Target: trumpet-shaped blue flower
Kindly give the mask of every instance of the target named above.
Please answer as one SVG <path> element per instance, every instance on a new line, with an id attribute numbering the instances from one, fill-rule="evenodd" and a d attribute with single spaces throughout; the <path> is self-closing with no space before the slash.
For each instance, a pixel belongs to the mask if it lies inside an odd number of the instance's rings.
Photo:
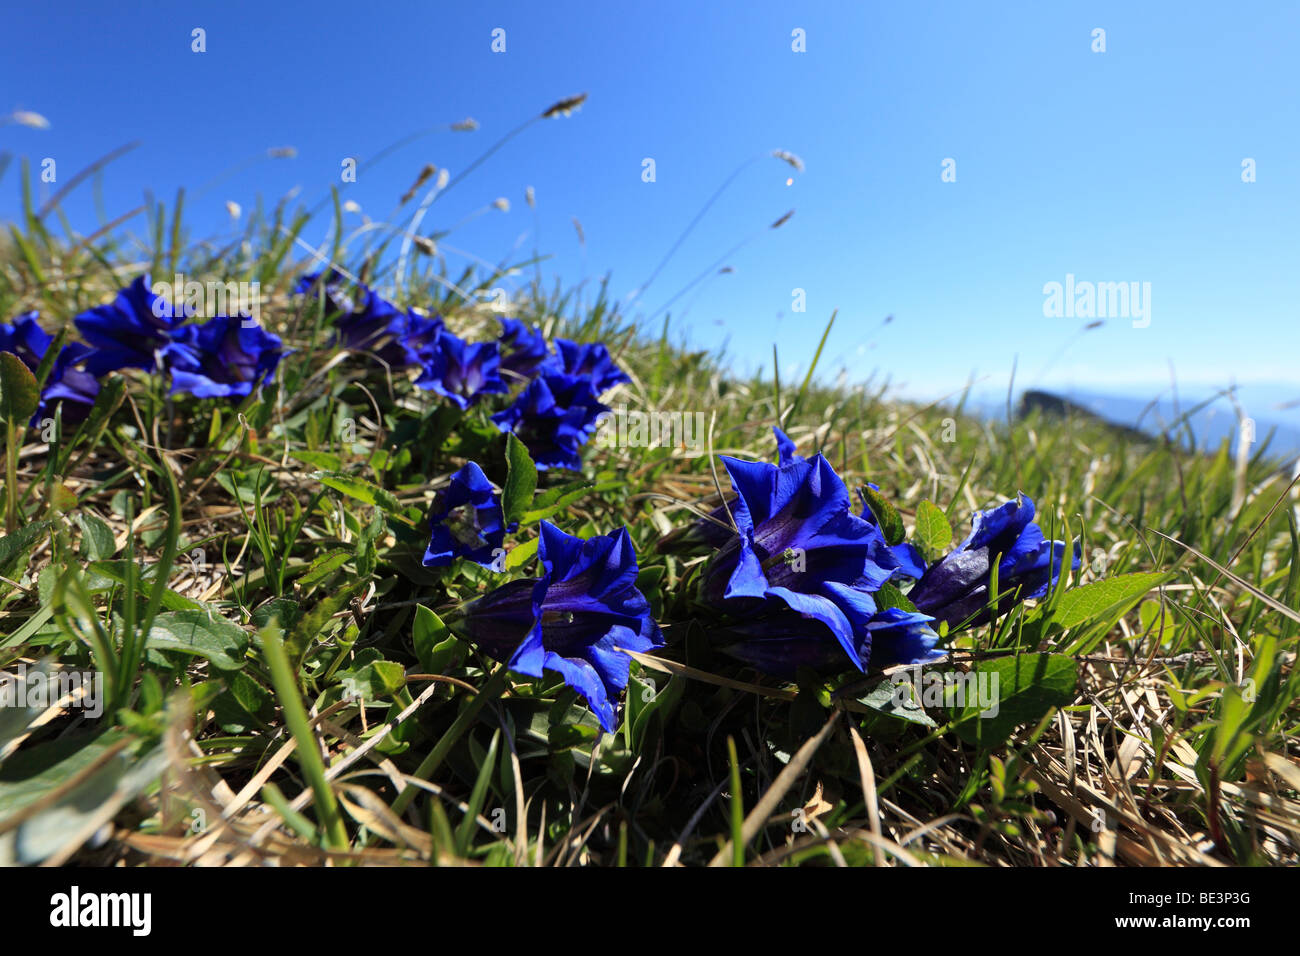
<path id="1" fill-rule="evenodd" d="M 371 351 L 388 365 L 399 368 L 424 365 L 436 340 L 446 327 L 440 316 L 426 316 L 411 309 L 402 310 L 368 287 L 360 285 L 356 304 L 338 292 L 338 284 L 343 280 L 340 274 L 332 270 L 325 280 L 320 273 L 302 277 L 297 290 L 311 294 L 323 294 L 318 290 L 323 288 L 326 299 L 326 312 L 335 316 L 336 339 L 343 347 L 356 351 Z"/>
<path id="2" fill-rule="evenodd" d="M 496 342 L 468 343 L 449 332 L 443 330 L 421 354 L 424 361 L 423 372 L 414 382 L 417 387 L 434 391 L 450 400 L 463 410 L 475 403 L 485 394 L 505 393 L 509 389 L 499 374 L 500 356 Z"/>
<path id="3" fill-rule="evenodd" d="M 538 553 L 545 573 L 540 578 L 513 581 L 468 604 L 463 621 L 464 633 L 485 651 L 519 673 L 539 678 L 547 671 L 556 673 L 589 704 L 605 732 L 617 730 L 616 701 L 628 683 L 631 659 L 619 649 L 646 652 L 663 644 L 660 629 L 652 619 L 648 602 L 635 585 L 639 568 L 627 529 L 584 540 L 564 533 L 547 521 L 541 523 Z"/>
<path id="4" fill-rule="evenodd" d="M 172 334 L 182 319 L 181 315 L 174 315 L 170 303 L 152 292 L 148 275 L 142 275 L 120 291 L 112 303 L 91 309 L 74 318 L 74 322 L 83 337 L 95 350 L 85 358 L 85 369 L 97 377 L 124 368 L 140 368 L 150 372 L 156 369 L 156 354 L 171 342 Z"/>
<path id="5" fill-rule="evenodd" d="M 589 344 L 579 344 L 563 339 L 555 339 L 559 368 L 563 373 L 589 379 L 597 396 L 618 384 L 631 382 L 630 377 L 614 362 L 605 345 L 599 343 Z"/>
<path id="6" fill-rule="evenodd" d="M 187 392 L 199 398 L 248 396 L 273 375 L 284 353 L 279 337 L 269 333 L 256 324 L 245 324 L 248 320 L 237 317 L 218 316 L 199 326 L 186 326 L 174 333 L 173 342 L 160 351 L 172 378 L 171 393 Z"/>
<path id="7" fill-rule="evenodd" d="M 954 627 L 968 621 L 973 624 L 985 623 L 989 618 L 991 572 L 996 561 L 998 593 L 997 613 L 1003 613 L 1019 600 L 1042 598 L 1058 578 L 1063 564 L 1064 542 L 1046 540 L 1039 526 L 1033 522 L 1036 507 L 1030 498 L 1019 494 L 1016 499 L 993 509 L 976 513 L 972 518 L 972 531 L 954 550 L 930 567 L 907 596 L 919 610 Z M 1071 564 L 1076 570 L 1081 562 L 1077 542 Z"/>
<path id="8" fill-rule="evenodd" d="M 579 449 L 594 433 L 600 416 L 610 409 L 597 398 L 589 379 L 549 372 L 538 376 L 518 395 L 510 406 L 491 417 L 502 432 L 513 432 L 524 443 L 538 469 L 559 468 L 581 470 Z"/>
<path id="9" fill-rule="evenodd" d="M 823 626 L 838 642 L 856 668 L 864 667 L 858 649 L 863 625 L 877 610 L 871 595 L 895 572 L 872 559 L 883 539 L 879 528 L 851 512 L 849 491 L 821 454 L 809 460 L 792 458 L 784 466 L 722 458 L 737 494 L 731 509 L 738 533 L 706 565 L 702 578 L 702 598 L 722 610 L 746 616 L 768 613 L 774 602 L 782 604 L 809 621 L 812 627 Z"/>
<path id="10" fill-rule="evenodd" d="M 500 498 L 478 465 L 471 461 L 452 475 L 448 486 L 437 495 L 430 519 L 431 540 L 423 560 L 425 566 L 446 566 L 458 557 L 464 557 L 492 570 L 501 570 L 505 534 L 514 530 L 518 524 L 505 525 Z"/>

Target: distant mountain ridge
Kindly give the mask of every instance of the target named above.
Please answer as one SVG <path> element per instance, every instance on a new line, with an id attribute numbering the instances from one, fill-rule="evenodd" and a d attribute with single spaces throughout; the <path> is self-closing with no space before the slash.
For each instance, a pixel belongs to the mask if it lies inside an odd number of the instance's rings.
<path id="1" fill-rule="evenodd" d="M 1180 397 L 1176 405 L 1170 396 L 1142 399 L 1121 395 L 1082 391 L 1073 389 L 1060 392 L 1034 389 L 1023 392 L 1018 403 L 1019 415 L 1034 409 L 1057 415 L 1073 414 L 1103 421 L 1130 434 L 1135 439 L 1153 439 L 1171 431 L 1171 437 L 1186 439 L 1188 429 L 1197 449 L 1216 450 L 1225 439 L 1236 441 L 1239 423 L 1236 410 L 1226 396 L 1192 390 Z M 1286 387 L 1239 389 L 1238 398 L 1249 420 L 1253 422 L 1256 450 L 1267 439 L 1269 456 L 1285 460 L 1300 457 L 1300 415 L 1284 397 Z"/>

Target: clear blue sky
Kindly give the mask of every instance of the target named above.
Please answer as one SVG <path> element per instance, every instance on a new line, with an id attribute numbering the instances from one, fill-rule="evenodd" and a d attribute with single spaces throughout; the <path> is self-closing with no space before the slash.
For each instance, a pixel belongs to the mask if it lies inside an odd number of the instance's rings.
<path id="1" fill-rule="evenodd" d="M 81 2 L 9 4 L 0 36 L 0 114 L 20 107 L 46 116 L 50 130 L 0 125 L 0 151 L 57 161 L 60 181 L 124 142 L 144 142 L 103 174 L 104 209 L 110 218 L 138 205 L 146 188 L 167 202 L 184 185 L 197 234 L 226 230 L 225 202 L 274 201 L 294 187 L 313 203 L 338 181 L 343 156 L 369 157 L 405 134 L 472 115 L 478 132 L 431 134 L 380 164 L 344 193 L 376 220 L 387 216 L 424 162 L 460 171 L 504 132 L 561 97 L 586 90 L 591 100 L 573 117 L 535 125 L 433 207 L 424 228 L 444 227 L 502 195 L 512 208 L 476 218 L 443 243 L 493 261 L 540 244 L 549 270 L 571 282 L 609 272 L 620 297 L 639 285 L 716 187 L 750 156 L 781 147 L 804 158 L 804 175 L 771 158 L 747 167 L 643 297 L 650 313 L 724 252 L 793 207 L 794 218 L 725 261 L 735 269 L 677 303 L 678 325 L 701 347 L 723 342 L 745 367 L 768 366 L 774 340 L 787 370 L 806 363 L 833 308 L 840 313 L 827 353 L 859 380 L 879 366 L 912 395 L 938 396 L 976 374 L 1003 390 L 1015 355 L 1020 385 L 1124 388 L 1168 381 L 1171 362 L 1184 383 L 1295 382 L 1300 298 L 1300 6 L 1178 3 L 647 3 L 223 2 L 107 4 Z M 1080 336 L 1085 319 L 1043 317 L 1043 285 L 1075 279 L 1151 283 L 1151 324 L 1139 330 L 1123 317 Z M 100 224 L 88 185 L 65 204 L 76 228 L 88 233 Z M 276 146 L 296 147 L 296 158 L 254 162 L 200 195 L 203 184 Z M 0 178 L 0 219 L 18 211 L 17 163 Z M 190 52 L 192 28 L 206 29 L 207 53 Z M 541 236 L 522 196 L 535 187 Z M 491 52 L 492 29 L 506 30 L 506 53 Z M 1257 182 L 1241 182 L 1241 161 L 1255 159 Z M 956 160 L 957 182 L 940 181 L 944 159 Z M 655 159 L 657 182 L 642 182 L 643 158 Z M 806 290 L 807 312 L 792 312 L 793 289 Z M 806 53 L 791 51 L 793 29 L 806 31 Z M 1106 52 L 1093 53 L 1093 29 L 1105 29 Z M 586 230 L 585 253 L 570 218 Z"/>

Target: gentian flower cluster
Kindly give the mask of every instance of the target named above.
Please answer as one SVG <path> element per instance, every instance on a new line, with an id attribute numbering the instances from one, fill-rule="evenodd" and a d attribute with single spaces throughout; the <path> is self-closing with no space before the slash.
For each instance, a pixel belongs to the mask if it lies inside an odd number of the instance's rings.
<path id="1" fill-rule="evenodd" d="M 602 394 L 617 385 L 632 381 L 616 364 L 603 344 L 580 345 L 564 339 L 556 339 L 556 355 L 537 360 L 535 343 L 523 347 L 532 351 L 537 375 L 509 407 L 491 417 L 501 431 L 514 433 L 524 444 L 539 469 L 556 468 L 580 470 L 581 461 L 579 450 L 593 435 L 602 416 L 611 410 L 599 400 Z M 505 335 L 516 343 L 524 333 L 507 324 Z"/>
<path id="2" fill-rule="evenodd" d="M 419 388 L 434 391 L 464 410 L 486 396 L 508 392 L 508 386 L 500 374 L 500 355 L 497 343 L 469 343 L 450 332 L 440 316 L 427 316 L 412 309 L 402 310 L 365 285 L 359 285 L 355 301 L 341 292 L 343 277 L 335 270 L 303 276 L 296 287 L 300 294 L 323 296 L 326 310 L 334 317 L 337 343 L 350 350 L 370 352 L 390 367 L 419 369 L 414 384 Z"/>
<path id="3" fill-rule="evenodd" d="M 491 417 L 502 432 L 513 432 L 525 445 L 537 467 L 542 470 L 555 468 L 581 470 L 580 448 L 594 433 L 601 415 L 609 411 L 609 407 L 600 402 L 588 379 L 556 372 L 539 374 L 509 406 Z"/>
<path id="4" fill-rule="evenodd" d="M 244 317 L 217 316 L 202 325 L 186 324 L 184 310 L 174 310 L 171 304 L 152 292 L 148 275 L 141 275 L 119 292 L 112 303 L 90 309 L 72 319 L 87 344 L 69 342 L 57 355 L 43 389 L 33 425 L 52 415 L 54 406 L 62 402 L 64 421 L 76 422 L 85 418 L 99 391 L 99 379 L 110 373 L 131 368 L 152 372 L 163 370 L 171 374 L 171 393 L 186 392 L 199 397 L 247 397 L 272 376 L 283 354 L 280 339 Z M 28 313 L 9 325 L 0 325 L 0 350 L 14 351 L 34 372 L 53 339 L 38 326 L 36 313 Z"/>
<path id="5" fill-rule="evenodd" d="M 557 338 L 553 354 L 541 329 L 512 318 L 501 318 L 501 332 L 495 342 L 468 342 L 447 330 L 442 320 L 399 308 L 361 284 L 354 299 L 342 293 L 343 276 L 334 269 L 301 277 L 296 290 L 300 294 L 321 296 L 334 321 L 337 342 L 348 349 L 371 352 L 392 367 L 415 369 L 414 386 L 434 392 L 464 411 L 488 396 L 508 393 L 515 382 L 525 383 L 511 404 L 490 416 L 500 431 L 516 433 L 539 469 L 581 469 L 580 449 L 594 433 L 601 416 L 610 411 L 599 397 L 616 385 L 632 381 L 601 343 L 581 344 Z"/>
<path id="6" fill-rule="evenodd" d="M 919 552 L 908 543 L 889 545 L 863 494 L 861 512 L 853 514 L 848 491 L 824 457 L 800 458 L 788 437 L 775 428 L 780 461 L 775 465 L 722 458 L 735 493 L 709 515 L 661 543 L 661 551 L 716 550 L 701 572 L 698 596 L 717 619 L 711 633 L 720 650 L 768 674 L 793 679 L 802 667 L 824 674 L 855 667 L 920 664 L 944 657 L 935 628 L 942 622 L 951 628 L 988 621 L 990 572 L 997 564 L 1000 614 L 1020 600 L 1041 598 L 1059 577 L 1065 544 L 1047 541 L 1033 520 L 1033 502 L 1023 497 L 974 517 L 972 535 L 929 569 Z M 879 604 L 879 591 L 886 582 L 903 588 L 914 580 L 903 607 Z"/>
<path id="7" fill-rule="evenodd" d="M 166 301 L 152 292 L 148 275 L 140 275 L 128 286 L 120 291 L 112 303 L 91 309 L 74 318 L 74 324 L 94 352 L 85 361 L 86 370 L 97 377 L 126 368 L 137 368 L 150 372 L 157 370 L 157 354 L 169 343 L 179 320 Z"/>
<path id="8" fill-rule="evenodd" d="M 463 410 L 485 395 L 504 393 L 509 390 L 499 373 L 500 356 L 496 342 L 468 343 L 449 332 L 442 331 L 421 355 L 425 359 L 422 373 L 415 381 L 416 387 L 432 390 L 446 398 Z"/>

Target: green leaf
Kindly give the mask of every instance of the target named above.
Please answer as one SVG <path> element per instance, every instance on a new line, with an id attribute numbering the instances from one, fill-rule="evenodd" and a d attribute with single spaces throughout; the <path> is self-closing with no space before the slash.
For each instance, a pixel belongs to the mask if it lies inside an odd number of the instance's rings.
<path id="1" fill-rule="evenodd" d="M 512 570 L 520 567 L 536 556 L 540 539 L 534 538 L 509 550 L 506 559 L 505 566 L 506 570 Z"/>
<path id="2" fill-rule="evenodd" d="M 905 528 L 901 517 L 892 504 L 878 491 L 864 484 L 860 489 L 879 524 L 888 544 L 892 546 L 901 543 L 905 536 Z"/>
<path id="3" fill-rule="evenodd" d="M 484 804 L 501 737 L 501 732 L 499 728 L 493 735 L 486 756 L 482 761 L 478 775 L 470 794 L 465 814 L 455 833 L 455 848 L 458 855 L 462 857 L 467 856 L 477 824 L 477 817 Z"/>
<path id="4" fill-rule="evenodd" d="M 334 549 L 316 558 L 311 564 L 304 575 L 297 582 L 299 586 L 305 588 L 318 583 L 328 578 L 352 558 L 352 554 L 346 550 Z"/>
<path id="5" fill-rule="evenodd" d="M 417 605 L 413 627 L 413 643 L 417 659 L 425 672 L 432 674 L 442 674 L 453 664 L 458 653 L 462 646 L 462 642 L 452 634 L 445 624 L 437 614 L 423 605 Z"/>
<path id="6" fill-rule="evenodd" d="M 882 611 L 892 608 L 897 608 L 912 614 L 917 611 L 915 605 L 895 586 L 889 583 L 884 583 L 875 595 L 875 600 L 878 610 Z"/>
<path id="7" fill-rule="evenodd" d="M 19 557 L 27 554 L 34 544 L 46 534 L 50 526 L 51 522 L 47 520 L 43 520 L 24 525 L 11 533 L 0 537 L 0 569 L 5 569 Z"/>
<path id="8" fill-rule="evenodd" d="M 403 507 L 398 499 L 390 492 L 365 479 L 343 473 L 319 471 L 311 476 L 322 484 L 354 499 L 369 505 L 379 507 L 388 513 L 401 517 L 404 521 Z"/>
<path id="9" fill-rule="evenodd" d="M 0 352 L 0 415 L 4 420 L 18 424 L 25 424 L 35 412 L 39 404 L 40 391 L 34 375 L 15 353 L 8 352 Z"/>
<path id="10" fill-rule="evenodd" d="M 116 551 L 115 538 L 107 523 L 92 514 L 78 513 L 76 519 L 82 530 L 81 553 L 89 561 L 98 561 L 112 558 Z"/>
<path id="11" fill-rule="evenodd" d="M 523 443 L 512 433 L 508 433 L 506 453 L 508 469 L 502 496 L 502 504 L 505 522 L 509 524 L 521 519 L 532 502 L 534 492 L 537 485 L 537 470 Z"/>
<path id="12" fill-rule="evenodd" d="M 537 495 L 533 502 L 533 507 L 523 513 L 519 519 L 524 526 L 534 524 L 543 519 L 549 518 L 599 487 L 589 481 L 576 481 L 550 489 Z"/>
<path id="13" fill-rule="evenodd" d="M 259 631 L 268 625 L 272 619 L 278 620 L 281 629 L 291 629 L 296 623 L 301 615 L 301 611 L 299 602 L 290 598 L 272 598 L 252 612 L 249 622 Z"/>
<path id="14" fill-rule="evenodd" d="M 952 529 L 944 512 L 929 500 L 923 500 L 918 507 L 916 517 L 915 540 L 919 547 L 930 557 L 939 554 L 947 549 L 952 539 Z"/>
<path id="15" fill-rule="evenodd" d="M 342 459 L 337 455 L 323 451 L 289 450 L 288 456 L 326 472 L 337 473 L 342 467 Z"/>
<path id="16" fill-rule="evenodd" d="M 220 670 L 236 670 L 243 667 L 245 654 L 249 643 L 249 635 L 240 627 L 218 616 L 199 611 L 179 611 L 159 614 L 154 620 L 146 642 L 146 648 L 168 651 L 175 651 L 204 657 Z"/>
<path id="17" fill-rule="evenodd" d="M 342 670 L 338 674 L 345 696 L 358 696 L 367 702 L 390 697 L 405 686 L 405 671 L 399 663 L 383 660 L 375 660 L 353 670 Z"/>
<path id="18" fill-rule="evenodd" d="M 308 612 L 300 617 L 289 632 L 289 638 L 283 644 L 292 671 L 296 675 L 308 650 L 314 641 L 323 639 L 335 613 L 344 607 L 363 586 L 363 582 L 356 582 L 338 591 L 329 593 Z"/>
<path id="19" fill-rule="evenodd" d="M 966 698 L 953 711 L 954 731 L 964 740 L 985 747 L 995 747 L 1005 742 L 1017 725 L 1039 721 L 1051 708 L 1067 706 L 1073 698 L 1077 680 L 1077 664 L 1070 656 L 1051 654 L 1025 654 L 978 662 L 968 675 L 954 674 L 951 679 L 962 680 Z M 984 706 L 990 696 L 997 704 Z"/>
<path id="20" fill-rule="evenodd" d="M 642 744 L 645 740 L 653 719 L 657 718 L 661 728 L 684 695 L 686 680 L 676 677 L 669 677 L 665 685 L 656 691 L 655 685 L 644 677 L 635 682 L 635 688 L 630 684 L 628 689 L 629 701 L 627 717 L 632 723 L 630 736 L 632 749 L 639 752 Z M 630 697 L 634 692 L 638 695 L 641 706 L 633 716 Z"/>
<path id="21" fill-rule="evenodd" d="M 121 374 L 110 374 L 101 380 L 100 390 L 88 415 L 76 432 L 71 443 L 64 443 L 69 454 L 72 446 L 84 436 L 88 438 L 86 450 L 82 452 L 82 458 L 89 450 L 98 446 L 100 438 L 106 429 L 112 416 L 125 399 L 126 391 L 126 381 Z"/>
<path id="22" fill-rule="evenodd" d="M 858 699 L 859 703 L 888 716 L 929 727 L 937 727 L 936 723 L 926 712 L 922 705 L 906 687 L 900 688 L 891 681 L 885 680 L 876 685 L 869 693 Z"/>
<path id="23" fill-rule="evenodd" d="M 1115 576 L 1063 592 L 1049 618 L 1050 624 L 1063 629 L 1090 622 L 1117 619 L 1151 590 L 1171 579 L 1172 575 L 1160 572 L 1143 572 Z"/>
<path id="24" fill-rule="evenodd" d="M 49 761 L 41 754 L 43 766 L 26 776 L 9 776 L 9 771 L 18 769 L 20 754 L 6 765 L 6 780 L 0 781 L 0 821 L 22 811 L 35 812 L 21 824 L 18 839 L 0 840 L 0 866 L 31 865 L 56 855 L 66 858 L 114 818 L 125 805 L 156 782 L 169 761 L 161 745 L 139 758 L 122 745 L 124 735 L 112 730 L 89 742 L 82 739 L 55 740 L 40 746 L 58 761 Z M 63 788 L 52 802 L 48 797 Z M 39 801 L 47 802 L 36 810 Z"/>

